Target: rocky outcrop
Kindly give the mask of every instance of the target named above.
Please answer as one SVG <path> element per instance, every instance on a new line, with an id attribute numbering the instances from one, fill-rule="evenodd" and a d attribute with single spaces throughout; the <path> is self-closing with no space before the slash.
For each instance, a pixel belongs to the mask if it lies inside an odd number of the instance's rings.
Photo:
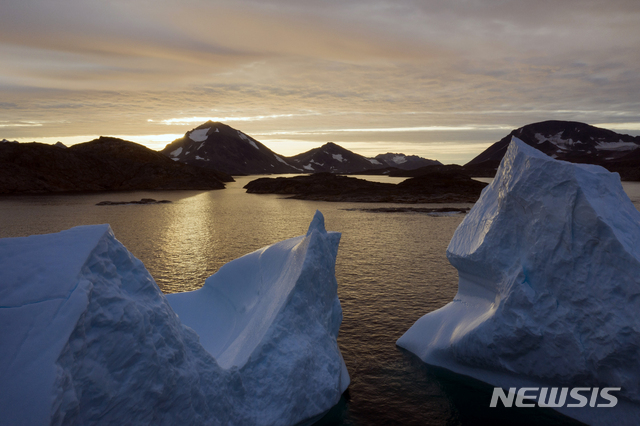
<path id="1" fill-rule="evenodd" d="M 206 190 L 224 188 L 224 182 L 233 180 L 229 175 L 174 162 L 157 152 L 135 143 L 115 138 L 102 137 L 93 141 L 72 146 L 68 148 L 38 143 L 8 143 L 0 144 L 0 194 L 96 191 L 196 189 Z"/>
<path id="2" fill-rule="evenodd" d="M 433 173 L 409 179 L 398 184 L 372 182 L 352 177 L 342 176 L 329 173 L 319 173 L 310 175 L 287 178 L 263 178 L 252 181 L 244 187 L 248 193 L 270 193 L 292 195 L 288 198 L 311 200 L 357 202 L 429 203 L 448 202 L 475 202 L 486 184 L 474 180 L 462 173 L 450 172 L 452 173 Z"/>

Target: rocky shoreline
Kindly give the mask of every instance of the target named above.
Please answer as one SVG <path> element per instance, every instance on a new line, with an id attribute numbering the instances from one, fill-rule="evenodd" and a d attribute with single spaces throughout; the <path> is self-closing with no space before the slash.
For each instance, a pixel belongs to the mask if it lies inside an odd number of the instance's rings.
<path id="1" fill-rule="evenodd" d="M 466 174 L 456 171 L 436 171 L 417 177 L 408 179 L 398 184 L 372 182 L 351 177 L 326 173 L 320 173 L 296 177 L 262 178 L 250 182 L 244 187 L 248 193 L 261 194 L 276 194 L 291 195 L 287 198 L 295 199 L 340 202 L 404 203 L 475 203 L 486 184 L 472 179 Z"/>

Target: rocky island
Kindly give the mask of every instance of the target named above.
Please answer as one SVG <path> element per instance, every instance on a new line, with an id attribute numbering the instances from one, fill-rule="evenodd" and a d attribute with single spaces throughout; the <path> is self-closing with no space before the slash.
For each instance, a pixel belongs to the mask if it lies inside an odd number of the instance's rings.
<path id="1" fill-rule="evenodd" d="M 459 171 L 443 170 L 439 170 L 431 172 L 426 171 L 423 175 L 408 179 L 398 184 L 373 182 L 356 178 L 326 173 L 319 173 L 295 177 L 261 178 L 250 182 L 244 187 L 248 193 L 265 194 L 269 193 L 291 195 L 287 198 L 297 199 L 327 201 L 354 202 L 424 203 L 474 203 L 479 197 L 482 190 L 487 184 L 472 179 L 467 175 Z"/>

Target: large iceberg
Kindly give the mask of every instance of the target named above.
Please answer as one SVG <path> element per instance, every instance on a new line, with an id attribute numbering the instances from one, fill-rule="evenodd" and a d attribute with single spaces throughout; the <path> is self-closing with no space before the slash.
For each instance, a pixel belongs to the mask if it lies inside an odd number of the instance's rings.
<path id="1" fill-rule="evenodd" d="M 350 380 L 336 341 L 342 315 L 334 272 L 340 234 L 325 232 L 322 215 L 317 212 L 306 236 L 280 242 L 227 264 L 198 291 L 172 296 L 170 304 L 140 261 L 116 240 L 108 225 L 82 226 L 58 233 L 0 240 L 0 417 L 2 424 L 117 424 L 290 425 L 312 421 L 337 403 Z M 173 304 L 184 321 L 175 314 Z"/>
<path id="2" fill-rule="evenodd" d="M 451 303 L 422 317 L 397 341 L 398 345 L 412 352 L 426 362 L 506 388 L 529 386 L 540 387 L 620 387 L 616 408 L 557 408 L 560 412 L 591 424 L 637 424 L 640 411 L 640 214 L 624 192 L 618 175 L 598 166 L 556 161 L 514 137 L 494 179 L 457 229 L 447 249 L 447 257 L 459 274 L 459 291 Z"/>

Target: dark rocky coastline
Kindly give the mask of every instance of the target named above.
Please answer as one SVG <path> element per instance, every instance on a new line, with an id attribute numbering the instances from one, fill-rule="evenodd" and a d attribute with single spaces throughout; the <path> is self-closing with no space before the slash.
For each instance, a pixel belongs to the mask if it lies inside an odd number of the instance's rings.
<path id="1" fill-rule="evenodd" d="M 405 203 L 474 203 L 479 197 L 482 190 L 487 184 L 471 179 L 467 174 L 455 171 L 437 171 L 413 178 L 408 179 L 398 184 L 372 182 L 356 178 L 327 173 L 323 173 L 285 178 L 262 178 L 250 182 L 244 187 L 248 193 L 263 194 L 270 193 L 288 195 L 293 199 L 348 202 Z"/>
<path id="2" fill-rule="evenodd" d="M 173 203 L 169 200 L 157 200 L 148 198 L 144 198 L 138 201 L 102 201 L 96 204 L 97 206 L 116 205 L 139 204 L 147 205 L 150 204 L 162 204 Z"/>

